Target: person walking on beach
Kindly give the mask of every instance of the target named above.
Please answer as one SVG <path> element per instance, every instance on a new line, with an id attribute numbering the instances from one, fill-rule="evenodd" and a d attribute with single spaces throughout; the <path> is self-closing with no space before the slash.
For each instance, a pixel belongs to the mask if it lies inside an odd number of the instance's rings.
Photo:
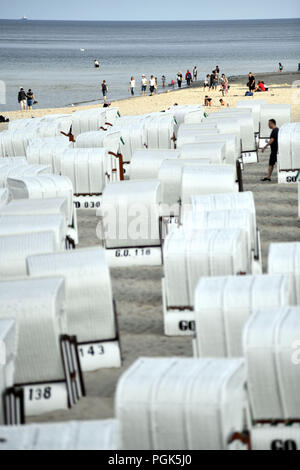
<path id="1" fill-rule="evenodd" d="M 150 90 L 150 96 L 153 96 L 153 94 L 155 91 L 155 78 L 152 74 L 149 82 Z"/>
<path id="2" fill-rule="evenodd" d="M 254 76 L 251 71 L 248 76 L 248 81 L 247 85 L 249 89 L 249 92 L 253 92 L 254 91 L 256 87 L 255 85 L 255 81 L 256 81 Z"/>
<path id="3" fill-rule="evenodd" d="M 94 61 L 94 66 L 95 68 L 99 68 L 100 66 L 99 62 L 96 58 Z"/>
<path id="4" fill-rule="evenodd" d="M 181 88 L 183 79 L 183 76 L 180 70 L 177 74 L 177 80 L 178 88 Z"/>
<path id="5" fill-rule="evenodd" d="M 224 96 L 228 94 L 228 80 L 226 76 L 224 75 L 226 74 L 222 74 L 221 83 L 222 96 Z"/>
<path id="6" fill-rule="evenodd" d="M 106 81 L 107 80 L 103 80 L 102 85 L 101 84 L 103 99 L 103 100 L 105 104 L 107 99 L 108 87 Z"/>
<path id="7" fill-rule="evenodd" d="M 145 96 L 146 95 L 146 91 L 148 82 L 147 79 L 143 73 L 141 83 L 141 88 L 142 96 Z"/>
<path id="8" fill-rule="evenodd" d="M 190 86 L 191 84 L 192 76 L 190 71 L 188 69 L 185 76 L 185 77 L 187 84 L 187 86 Z"/>
<path id="9" fill-rule="evenodd" d="M 158 80 L 156 76 L 155 79 L 155 86 L 154 84 L 155 90 L 155 94 L 159 93 L 158 92 Z"/>
<path id="10" fill-rule="evenodd" d="M 166 79 L 165 75 L 162 75 L 162 87 L 165 88 L 166 84 Z"/>
<path id="11" fill-rule="evenodd" d="M 18 102 L 20 105 L 21 112 L 22 111 L 26 111 L 27 107 L 27 99 L 26 94 L 23 87 L 20 87 L 20 90 L 18 94 Z"/>
<path id="12" fill-rule="evenodd" d="M 206 89 L 207 88 L 211 89 L 210 88 L 210 74 L 208 74 L 205 79 L 204 82 L 204 92 Z"/>
<path id="13" fill-rule="evenodd" d="M 217 72 L 216 70 L 212 72 L 212 87 L 216 92 L 217 90 L 217 89 L 219 82 L 219 77 Z"/>
<path id="14" fill-rule="evenodd" d="M 196 65 L 195 64 L 193 71 L 193 80 L 196 81 L 197 81 L 198 70 Z"/>
<path id="15" fill-rule="evenodd" d="M 134 94 L 136 86 L 136 82 L 133 76 L 132 76 L 129 83 L 129 87 L 131 95 L 132 96 L 134 96 Z"/>
<path id="16" fill-rule="evenodd" d="M 279 72 L 282 72 L 284 67 L 283 66 L 281 62 L 279 62 Z"/>
<path id="17" fill-rule="evenodd" d="M 32 107 L 34 103 L 35 99 L 35 97 L 31 89 L 29 89 L 26 95 L 27 99 L 27 108 L 28 110 L 32 110 Z"/>
<path id="18" fill-rule="evenodd" d="M 270 119 L 269 122 L 269 128 L 272 130 L 269 141 L 262 150 L 263 154 L 269 145 L 271 148 L 271 154 L 269 160 L 269 168 L 267 177 L 265 177 L 260 181 L 271 181 L 271 176 L 275 165 L 277 161 L 278 147 L 278 139 L 279 129 L 277 126 L 276 120 L 274 119 Z"/>

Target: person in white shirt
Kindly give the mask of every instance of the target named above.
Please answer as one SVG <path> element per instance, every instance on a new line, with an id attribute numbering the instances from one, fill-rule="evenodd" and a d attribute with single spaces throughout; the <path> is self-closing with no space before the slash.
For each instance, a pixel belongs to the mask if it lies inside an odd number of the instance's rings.
<path id="1" fill-rule="evenodd" d="M 153 96 L 153 94 L 155 91 L 155 84 L 156 86 L 155 78 L 152 74 L 151 76 L 150 81 L 150 96 Z"/>
<path id="2" fill-rule="evenodd" d="M 144 96 L 146 95 L 146 91 L 148 82 L 147 79 L 143 73 L 141 83 L 141 87 L 142 95 Z"/>
<path id="3" fill-rule="evenodd" d="M 129 83 L 129 87 L 131 94 L 131 96 L 134 96 L 134 94 L 136 86 L 136 82 L 133 76 L 132 76 Z"/>

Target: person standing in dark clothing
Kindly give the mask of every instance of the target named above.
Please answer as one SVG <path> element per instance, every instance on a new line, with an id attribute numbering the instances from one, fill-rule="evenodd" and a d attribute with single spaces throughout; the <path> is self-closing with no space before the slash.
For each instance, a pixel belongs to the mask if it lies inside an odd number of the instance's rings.
<path id="1" fill-rule="evenodd" d="M 25 111 L 27 106 L 27 97 L 23 87 L 21 87 L 19 92 L 18 95 L 18 102 L 20 105 L 21 111 Z"/>
<path id="2" fill-rule="evenodd" d="M 275 120 L 271 119 L 270 121 L 269 119 L 269 127 L 272 131 L 270 136 L 270 140 L 262 150 L 263 153 L 270 145 L 271 149 L 271 153 L 269 161 L 269 167 L 268 176 L 262 179 L 261 181 L 271 181 L 271 176 L 275 165 L 277 161 L 278 147 L 278 139 L 279 129 Z"/>
<path id="3" fill-rule="evenodd" d="M 251 71 L 248 76 L 248 84 L 247 84 L 249 88 L 249 91 L 252 92 L 255 90 L 256 86 L 255 87 L 256 82 L 255 77 L 252 73 Z"/>

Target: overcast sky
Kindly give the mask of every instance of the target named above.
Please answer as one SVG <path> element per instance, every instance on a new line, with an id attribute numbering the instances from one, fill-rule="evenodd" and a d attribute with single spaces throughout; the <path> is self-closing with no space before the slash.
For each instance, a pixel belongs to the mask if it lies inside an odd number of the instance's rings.
<path id="1" fill-rule="evenodd" d="M 249 19 L 284 18 L 300 18 L 300 0 L 272 0 L 268 1 L 226 0 L 100 0 L 53 0 L 49 1 L 33 0 L 0 0 L 0 18 L 11 19 L 16 19 L 26 16 L 30 19 L 59 20 L 189 20 Z"/>

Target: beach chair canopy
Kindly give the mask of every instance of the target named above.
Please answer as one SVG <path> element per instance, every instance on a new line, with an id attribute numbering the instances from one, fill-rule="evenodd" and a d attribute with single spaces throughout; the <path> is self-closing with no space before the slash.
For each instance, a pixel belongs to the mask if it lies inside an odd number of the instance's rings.
<path id="1" fill-rule="evenodd" d="M 239 113 L 230 114 L 229 112 L 222 111 L 217 113 L 212 113 L 208 116 L 208 120 L 216 121 L 220 133 L 228 132 L 228 126 L 232 127 L 236 126 L 240 126 L 240 134 L 242 146 L 242 151 L 247 152 L 256 151 L 256 146 L 253 115 L 248 113 L 243 112 Z M 237 134 L 237 127 L 235 132 L 233 132 Z"/>
<path id="2" fill-rule="evenodd" d="M 106 248 L 135 247 L 156 246 L 160 245 L 159 226 L 159 205 L 161 201 L 161 193 L 160 182 L 157 180 L 131 180 L 107 185 L 103 193 L 102 204 L 100 208 L 100 213 L 103 222 L 104 234 Z"/>
<path id="3" fill-rule="evenodd" d="M 296 304 L 300 306 L 300 243 L 271 243 L 269 247 L 268 260 L 268 274 L 287 274 L 291 276 L 293 281 L 294 289 L 296 297 Z"/>
<path id="4" fill-rule="evenodd" d="M 32 139 L 36 138 L 36 132 L 33 130 L 24 130 L 10 130 L 4 131 L 0 133 L 0 157 L 7 157 L 26 156 L 26 149 L 29 143 Z"/>
<path id="5" fill-rule="evenodd" d="M 16 321 L 18 334 L 18 340 L 17 353 L 15 361 L 15 383 L 20 384 L 64 380 L 64 373 L 62 365 L 59 340 L 59 335 L 66 332 L 66 318 L 64 306 L 65 296 L 64 279 L 51 279 L 17 280 L 5 282 L 0 282 L 0 319 L 5 319 L 13 317 Z"/>
<path id="6" fill-rule="evenodd" d="M 244 386 L 245 380 L 244 361 L 240 359 L 209 359 L 173 358 L 140 358 L 122 375 L 118 383 L 116 395 L 116 414 L 118 421 L 120 437 L 120 449 L 125 450 L 178 450 L 209 450 L 226 449 L 228 441 L 233 433 L 243 428 L 243 416 L 245 408 L 245 397 Z"/>
<path id="7" fill-rule="evenodd" d="M 68 210 L 68 216 L 67 221 L 68 225 L 72 225 L 72 220 L 74 208 L 73 205 L 73 186 L 71 180 L 65 176 L 53 175 L 41 175 L 33 177 L 29 177 L 7 178 L 7 185 L 10 194 L 13 199 L 33 199 L 64 198 L 67 200 Z"/>
<path id="8" fill-rule="evenodd" d="M 7 187 L 7 179 L 9 178 L 28 177 L 41 175 L 48 174 L 52 174 L 52 167 L 48 165 L 41 165 L 35 164 L 31 165 L 27 164 L 22 164 L 17 166 L 7 165 L 0 168 L 0 187 Z"/>
<path id="9" fill-rule="evenodd" d="M 180 158 L 185 159 L 208 159 L 213 164 L 221 164 L 225 163 L 225 157 L 226 159 L 225 150 L 225 144 L 221 142 L 217 142 L 215 143 L 192 143 L 183 145 L 180 150 Z"/>
<path id="10" fill-rule="evenodd" d="M 121 152 L 122 148 L 122 138 L 121 131 L 117 128 L 112 127 L 106 131 L 102 130 L 88 132 L 80 134 L 76 139 L 75 148 L 91 148 L 102 147 L 106 149 L 107 151 L 115 153 Z"/>
<path id="11" fill-rule="evenodd" d="M 290 278 L 282 275 L 257 275 L 251 276 L 203 277 L 199 281 L 195 290 L 196 352 L 197 357 L 243 357 L 242 337 L 245 324 L 254 310 L 258 309 L 277 308 L 294 304 L 294 294 Z"/>
<path id="12" fill-rule="evenodd" d="M 72 131 L 75 137 L 83 133 L 92 131 L 96 131 L 100 129 L 100 127 L 106 126 L 106 122 L 113 126 L 118 120 L 118 108 L 114 107 L 108 108 L 93 108 L 93 109 L 77 111 L 71 115 L 72 123 Z"/>
<path id="13" fill-rule="evenodd" d="M 169 307 L 186 307 L 194 305 L 194 292 L 199 279 L 204 276 L 213 276 L 236 275 L 240 273 L 249 273 L 249 254 L 247 251 L 244 232 L 235 229 L 207 230 L 197 230 L 181 227 L 176 230 L 170 232 L 166 237 L 163 249 L 165 282 L 167 302 Z"/>
<path id="14" fill-rule="evenodd" d="M 163 161 L 166 160 L 176 159 L 179 158 L 180 154 L 179 150 L 165 149 L 153 149 L 149 150 L 147 149 L 141 150 L 141 149 L 135 151 L 132 157 L 129 172 L 130 179 L 154 179 L 158 177 L 159 169 Z"/>
<path id="15" fill-rule="evenodd" d="M 296 123 L 289 123 L 283 124 L 279 131 L 278 144 L 279 142 L 279 153 L 278 157 L 280 170 L 291 170 L 300 169 L 300 122 Z"/>
<path id="16" fill-rule="evenodd" d="M 251 109 L 253 115 L 255 132 L 259 134 L 260 126 L 260 120 L 261 106 L 267 104 L 266 100 L 254 99 L 256 100 L 250 99 L 245 99 L 243 100 L 238 102 L 237 105 L 236 109 Z"/>
<path id="17" fill-rule="evenodd" d="M 269 138 L 271 133 L 269 126 L 269 119 L 275 119 L 277 124 L 279 128 L 285 124 L 291 122 L 291 104 L 266 104 L 261 106 L 260 121 L 260 138 Z"/>
<path id="18" fill-rule="evenodd" d="M 241 147 L 240 142 L 235 134 L 220 134 L 212 135 L 206 134 L 202 134 L 195 137 L 195 143 L 225 143 L 225 163 L 232 164 L 236 164 L 237 159 L 241 157 Z"/>
<path id="19" fill-rule="evenodd" d="M 0 427 L 0 450 L 93 450 L 97 451 L 102 450 L 117 450 L 118 446 L 117 429 L 117 421 L 112 419 L 111 420 L 95 421 L 71 421 L 56 423 L 29 424 L 21 426 L 5 426 Z"/>
<path id="20" fill-rule="evenodd" d="M 28 273 L 31 277 L 62 277 L 65 279 L 66 295 L 66 309 L 68 326 L 67 333 L 70 335 L 76 335 L 79 342 L 90 342 L 88 341 L 116 339 L 116 327 L 113 306 L 112 289 L 109 271 L 105 256 L 105 250 L 101 248 L 88 248 L 79 250 L 71 250 L 67 252 L 38 255 L 29 257 L 27 261 Z"/>
<path id="21" fill-rule="evenodd" d="M 35 232 L 31 233 L 11 235 L 0 235 L 0 263 L 1 267 L 0 274 L 0 280 L 6 280 L 16 278 L 23 278 L 27 276 L 26 260 L 27 256 L 44 253 L 49 253 L 53 252 L 57 249 L 57 245 L 54 233 L 49 231 L 40 233 Z"/>
<path id="22" fill-rule="evenodd" d="M 69 148 L 73 148 L 74 144 L 70 142 L 66 137 L 60 136 L 48 138 L 40 139 L 35 139 L 31 142 L 29 144 L 26 150 L 26 156 L 29 164 L 39 164 L 50 165 L 52 170 L 51 172 L 59 174 L 60 172 L 60 165 L 61 155 L 64 150 Z"/>
<path id="23" fill-rule="evenodd" d="M 55 242 L 55 249 L 57 250 L 65 248 L 65 242 L 67 230 L 66 222 L 64 217 L 60 215 L 28 215 L 16 216 L 2 215 L 0 218 L 0 236 L 8 236 L 24 234 L 51 232 L 53 234 Z"/>
<path id="24" fill-rule="evenodd" d="M 106 174 L 109 169 L 109 160 L 110 158 L 106 149 L 104 148 L 92 148 L 88 149 L 84 148 L 76 148 L 74 149 L 68 149 L 63 152 L 61 156 L 61 174 L 69 178 L 72 183 L 74 192 L 76 194 L 98 194 L 103 192 L 106 182 Z"/>
<path id="25" fill-rule="evenodd" d="M 183 124 L 181 123 L 194 124 L 201 123 L 205 118 L 204 113 L 204 107 L 200 105 L 177 105 L 169 108 L 167 112 L 173 114 L 174 117 L 178 125 Z"/>
<path id="26" fill-rule="evenodd" d="M 68 217 L 68 209 L 67 200 L 64 198 L 47 198 L 45 199 L 18 199 L 12 200 L 6 205 L 0 208 L 0 215 L 22 216 L 29 215 L 60 215 L 66 218 L 66 222 Z"/>
<path id="27" fill-rule="evenodd" d="M 299 343 L 300 327 L 300 307 L 282 307 L 276 308 L 255 310 L 246 323 L 243 336 L 243 347 L 246 363 L 248 390 L 252 413 L 254 420 L 281 420 L 300 419 L 300 397 L 299 393 L 300 381 L 300 375 L 298 371 L 298 356 L 296 347 Z"/>

